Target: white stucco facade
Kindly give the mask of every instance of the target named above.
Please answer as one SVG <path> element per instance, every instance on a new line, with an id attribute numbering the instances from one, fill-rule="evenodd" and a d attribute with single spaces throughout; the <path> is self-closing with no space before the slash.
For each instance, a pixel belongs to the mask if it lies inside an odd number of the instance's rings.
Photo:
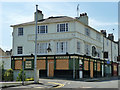
<path id="1" fill-rule="evenodd" d="M 105 60 L 111 60 L 116 62 L 117 61 L 118 51 L 118 44 L 110 40 L 106 37 L 104 37 L 104 46 L 103 43 L 103 34 L 94 29 L 89 26 L 82 23 L 78 20 L 70 17 L 66 17 L 66 16 L 64 17 L 48 18 L 43 21 L 38 22 L 38 26 L 47 26 L 47 33 L 43 33 L 37 34 L 37 43 L 45 43 L 50 44 L 50 47 L 52 51 L 50 54 L 52 55 L 61 54 L 66 54 L 67 51 L 69 55 L 70 54 L 77 54 L 84 55 L 86 54 L 85 49 L 86 51 L 86 45 L 88 46 L 89 50 L 89 56 L 93 57 L 92 54 L 92 46 L 94 46 L 96 47 L 96 51 L 99 52 L 99 56 L 97 55 L 94 57 L 103 59 L 103 45 L 104 47 L 104 51 L 107 51 L 108 53 L 108 59 Z M 15 56 L 29 55 L 34 54 L 35 44 L 34 46 L 35 36 L 35 23 L 33 22 L 31 23 L 27 23 L 16 25 L 12 25 L 13 29 L 13 51 L 12 55 Z M 65 44 L 67 48 L 65 52 L 61 53 L 58 53 L 57 50 L 57 43 L 59 42 L 67 42 L 67 44 Z M 68 31 L 62 32 L 57 32 L 57 25 L 60 24 L 65 24 L 67 23 L 68 25 Z M 18 36 L 18 28 L 22 28 L 21 27 L 23 28 L 23 34 L 22 36 Z M 17 51 L 17 47 L 18 47 L 21 46 L 23 47 L 22 54 L 18 54 Z M 86 31 L 84 30 L 89 29 L 89 35 L 86 35 Z M 77 42 L 81 43 L 80 44 L 79 47 L 77 46 Z M 38 55 L 42 55 L 43 54 L 39 52 Z M 49 54 L 47 53 L 42 53 L 44 54 L 47 55 Z M 81 50 L 80 51 L 79 53 L 77 49 Z M 112 48 L 111 45 L 111 41 L 112 43 Z"/>

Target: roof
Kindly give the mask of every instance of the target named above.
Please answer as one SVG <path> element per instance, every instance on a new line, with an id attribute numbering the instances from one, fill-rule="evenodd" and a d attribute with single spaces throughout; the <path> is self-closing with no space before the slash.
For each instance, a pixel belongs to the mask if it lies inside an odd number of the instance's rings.
<path id="1" fill-rule="evenodd" d="M 54 23 L 63 22 L 76 21 L 80 23 L 89 28 L 90 28 L 100 34 L 103 35 L 103 34 L 95 29 L 88 25 L 86 25 L 78 20 L 74 18 L 66 16 L 58 16 L 54 17 L 52 16 L 45 19 L 39 20 L 38 19 L 38 24 L 43 24 Z M 22 24 L 11 25 L 11 27 L 20 26 L 30 25 L 34 25 L 35 23 L 35 21 L 30 21 L 32 22 L 20 23 Z"/>
<path id="2" fill-rule="evenodd" d="M 75 20 L 75 19 L 70 17 L 64 16 L 60 16 L 56 17 L 50 17 L 46 19 L 38 20 L 38 24 L 49 23 L 63 22 L 66 22 Z M 30 21 L 32 22 L 28 22 L 15 25 L 11 25 L 11 27 L 13 27 L 23 25 L 34 25 L 35 23 L 35 21 Z"/>
<path id="3" fill-rule="evenodd" d="M 7 56 L 5 52 L 0 48 L 0 56 Z"/>
<path id="4" fill-rule="evenodd" d="M 84 24 L 78 20 L 74 18 L 66 16 L 59 16 L 53 17 L 53 16 L 45 19 L 39 20 L 38 19 L 38 24 L 42 24 L 51 23 L 63 22 L 67 22 L 77 20 L 75 21 L 79 22 L 84 25 L 88 27 L 101 34 L 100 32 L 89 26 Z M 32 22 L 20 23 L 22 24 L 11 25 L 11 27 L 19 26 L 30 25 L 34 25 L 35 23 L 35 21 L 30 21 Z"/>

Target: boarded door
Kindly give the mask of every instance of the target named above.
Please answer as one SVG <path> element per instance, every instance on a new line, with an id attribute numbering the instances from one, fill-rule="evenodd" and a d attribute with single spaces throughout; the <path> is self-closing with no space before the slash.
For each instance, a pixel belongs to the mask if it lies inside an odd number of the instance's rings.
<path id="1" fill-rule="evenodd" d="M 93 78 L 93 62 L 90 62 L 90 77 Z"/>
<path id="2" fill-rule="evenodd" d="M 48 60 L 48 75 L 49 77 L 53 77 L 54 75 L 54 60 Z"/>

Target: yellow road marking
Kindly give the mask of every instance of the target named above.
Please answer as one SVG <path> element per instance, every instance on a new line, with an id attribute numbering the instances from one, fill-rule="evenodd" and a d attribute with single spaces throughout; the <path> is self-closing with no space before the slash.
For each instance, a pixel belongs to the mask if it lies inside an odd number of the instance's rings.
<path id="1" fill-rule="evenodd" d="M 44 88 L 42 87 L 34 87 L 37 88 Z"/>
<path id="2" fill-rule="evenodd" d="M 93 88 L 91 87 L 80 87 L 83 88 Z"/>
<path id="3" fill-rule="evenodd" d="M 50 83 L 60 85 L 57 87 L 54 88 L 59 88 L 64 86 L 64 84 L 52 82 L 47 82 Z"/>

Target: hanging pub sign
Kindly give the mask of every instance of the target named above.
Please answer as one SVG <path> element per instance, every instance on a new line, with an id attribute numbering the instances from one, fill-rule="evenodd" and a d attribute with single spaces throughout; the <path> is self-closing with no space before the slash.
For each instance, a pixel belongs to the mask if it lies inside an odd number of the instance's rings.
<path id="1" fill-rule="evenodd" d="M 108 59 L 107 64 L 110 64 L 110 61 Z"/>
<path id="2" fill-rule="evenodd" d="M 25 61 L 25 68 L 27 69 L 31 69 L 32 67 L 32 61 Z"/>

